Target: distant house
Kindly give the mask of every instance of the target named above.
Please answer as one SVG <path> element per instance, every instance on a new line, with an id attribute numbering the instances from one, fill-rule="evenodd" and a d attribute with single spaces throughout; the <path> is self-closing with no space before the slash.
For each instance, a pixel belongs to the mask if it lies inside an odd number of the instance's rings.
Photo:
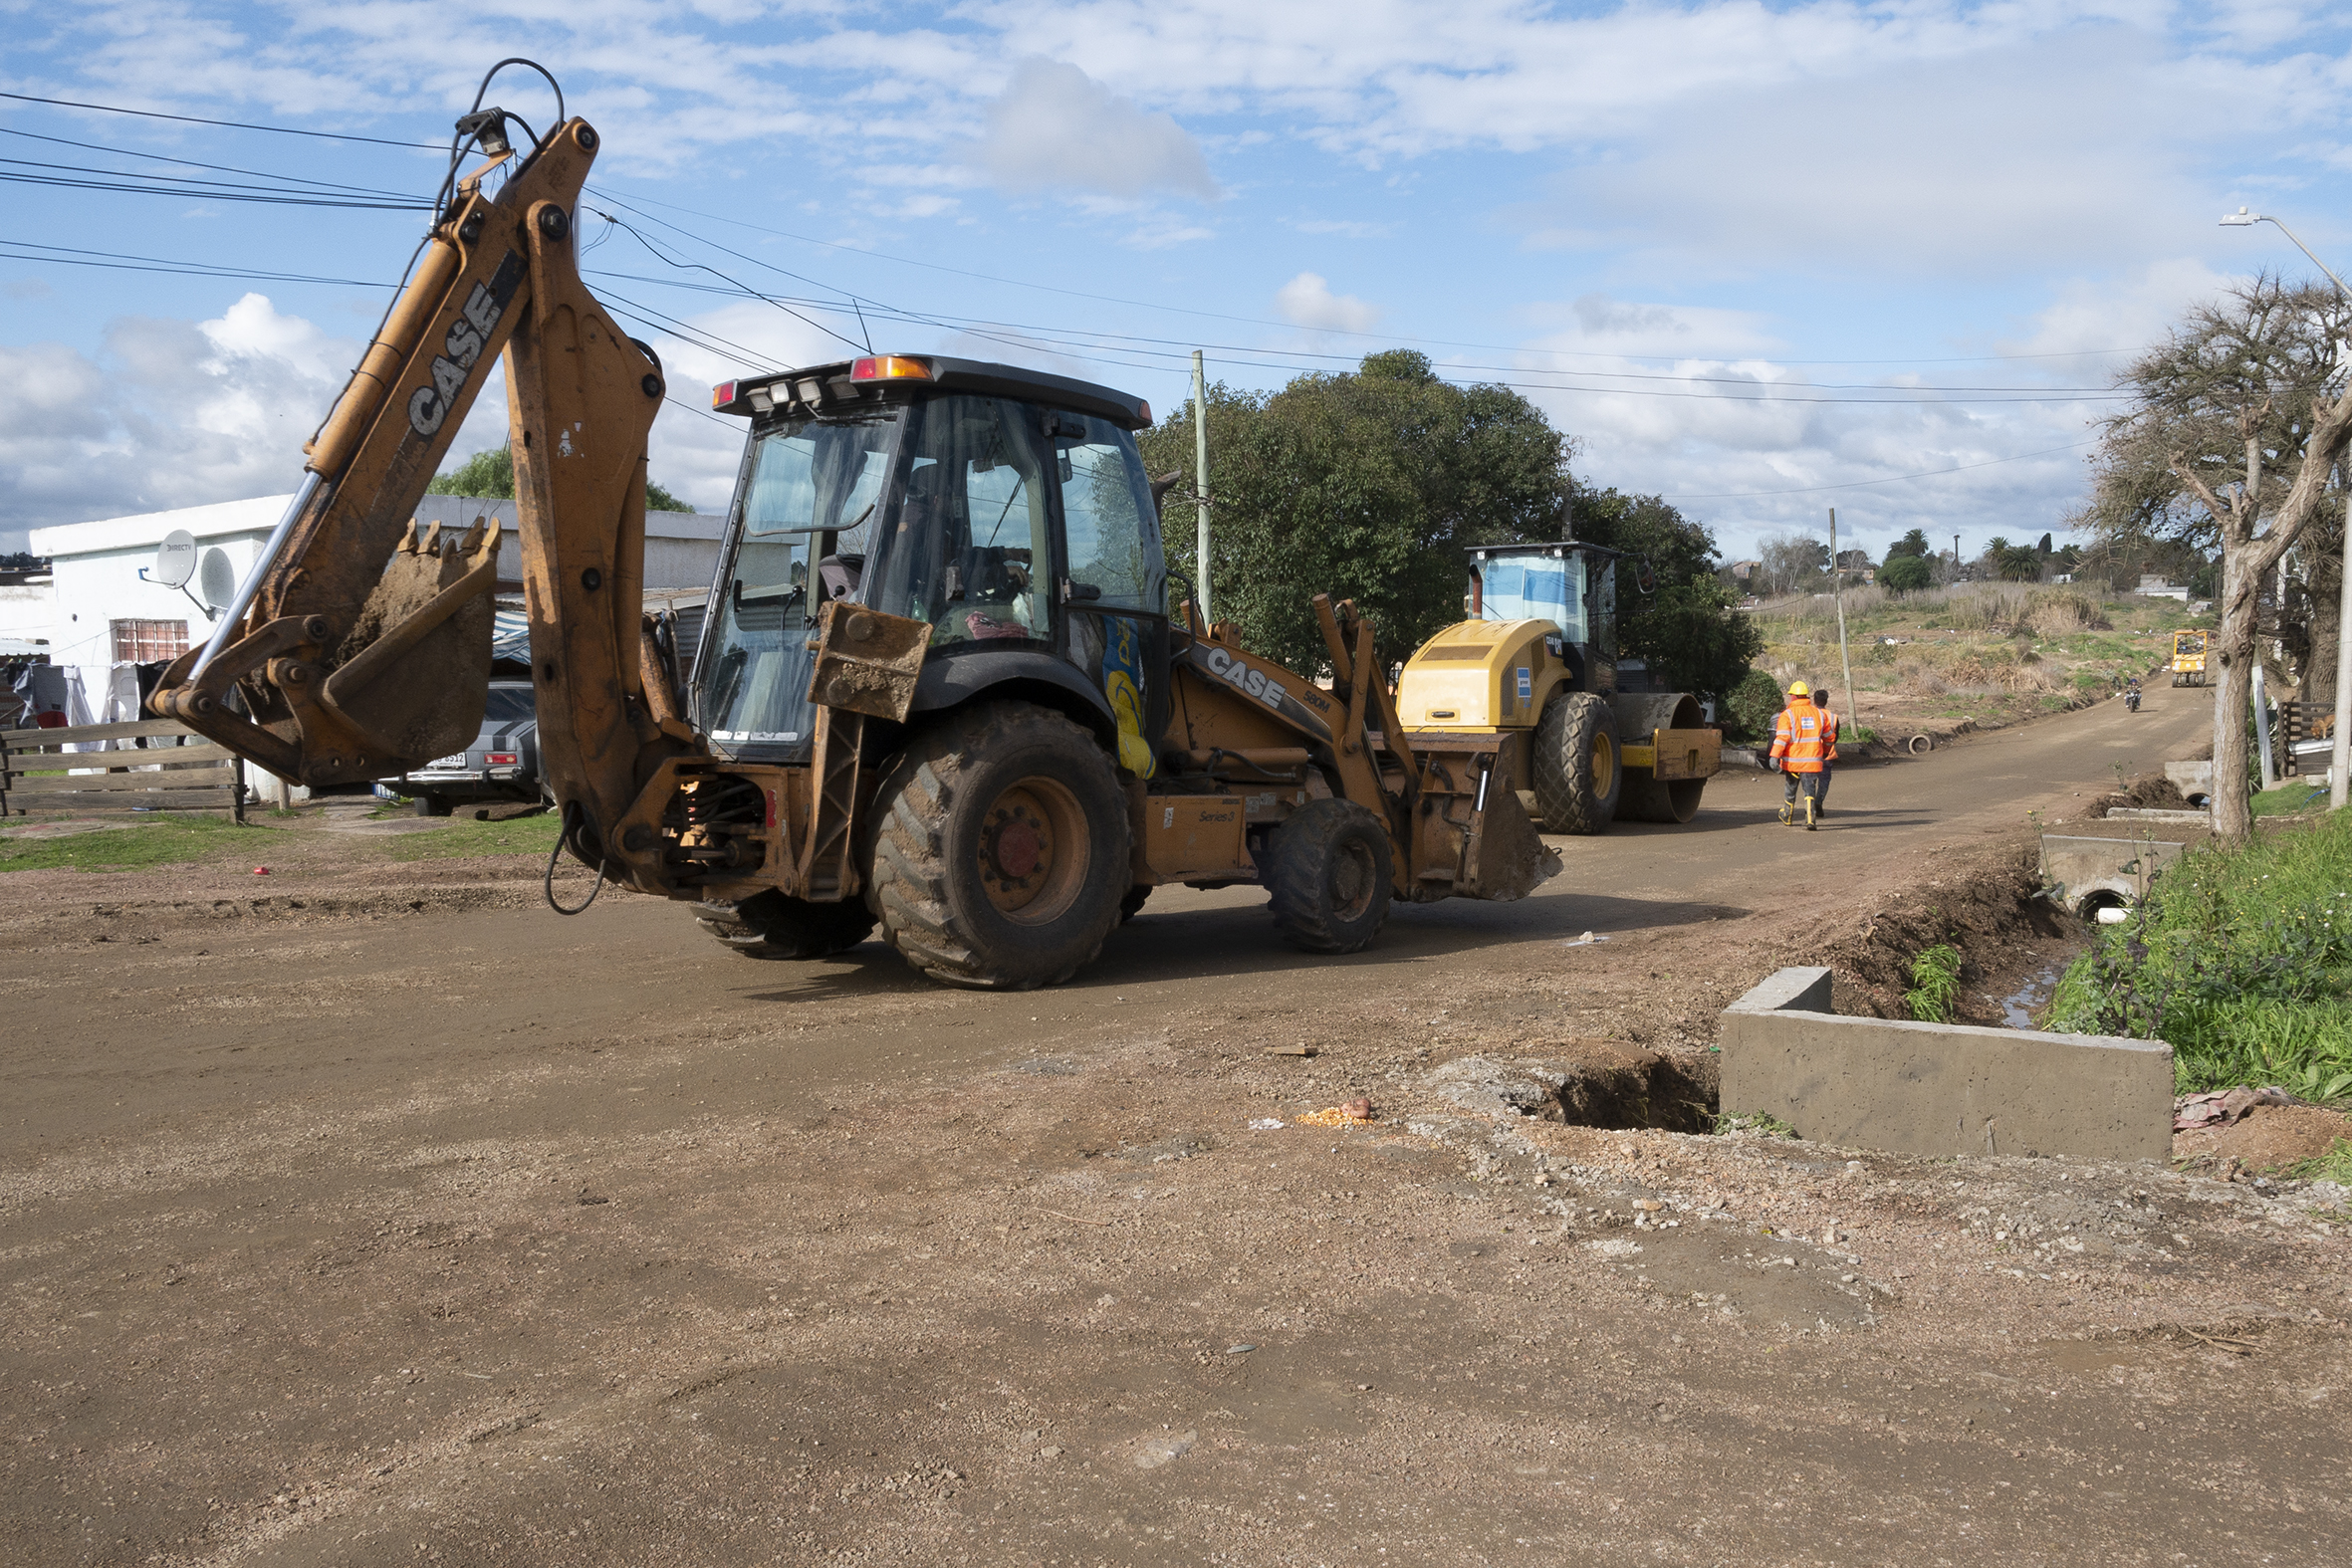
<path id="1" fill-rule="evenodd" d="M 45 609 L 49 661 L 65 667 L 86 708 L 88 723 L 140 717 L 134 666 L 172 659 L 209 635 L 216 607 L 195 596 L 203 575 L 180 590 L 148 578 L 164 536 L 182 530 L 194 537 L 199 560 L 216 554 L 224 558 L 212 575 L 242 583 L 291 498 L 276 496 L 31 530 L 31 549 L 53 562 L 44 606 L 9 612 L 23 627 L 0 635 L 39 636 L 33 616 Z M 706 592 L 715 572 L 723 517 L 654 511 L 646 517 L 645 579 L 648 594 L 690 588 Z M 521 554 L 513 501 L 427 495 L 416 509 L 418 520 L 461 530 L 479 518 L 495 518 L 503 525 L 498 587 L 503 594 L 521 592 Z"/>
<path id="2" fill-rule="evenodd" d="M 1730 574 L 1739 581 L 1745 583 L 1753 582 L 1757 573 L 1762 570 L 1763 564 L 1758 559 L 1733 562 L 1728 568 Z"/>
<path id="3" fill-rule="evenodd" d="M 2143 573 L 2135 591 L 2142 596 L 2159 596 L 2173 598 L 2186 604 L 2190 593 L 2189 586 L 2168 582 L 2162 574 Z"/>

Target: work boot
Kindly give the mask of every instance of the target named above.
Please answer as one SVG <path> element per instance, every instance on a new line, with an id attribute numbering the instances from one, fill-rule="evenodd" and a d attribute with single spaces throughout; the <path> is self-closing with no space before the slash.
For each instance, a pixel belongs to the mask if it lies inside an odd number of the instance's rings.
<path id="1" fill-rule="evenodd" d="M 1808 831 L 1817 830 L 1817 807 L 1814 799 L 1809 794 L 1805 799 L 1805 826 Z"/>
<path id="2" fill-rule="evenodd" d="M 1783 801 L 1778 810 L 1778 819 L 1781 825 L 1792 825 L 1793 820 L 1792 811 L 1792 803 Z"/>

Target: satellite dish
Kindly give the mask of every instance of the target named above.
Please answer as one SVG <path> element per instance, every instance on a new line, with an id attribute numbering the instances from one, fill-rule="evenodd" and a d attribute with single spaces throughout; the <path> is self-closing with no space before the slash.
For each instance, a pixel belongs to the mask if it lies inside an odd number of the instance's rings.
<path id="1" fill-rule="evenodd" d="M 148 580 L 169 588 L 180 588 L 195 574 L 197 566 L 197 551 L 193 536 L 185 530 L 173 530 L 164 537 L 158 549 L 155 564 L 148 573 Z"/>
<path id="2" fill-rule="evenodd" d="M 235 569 L 227 554 L 217 547 L 204 552 L 199 576 L 199 594 L 205 604 L 213 610 L 225 609 L 233 599 L 237 588 Z"/>

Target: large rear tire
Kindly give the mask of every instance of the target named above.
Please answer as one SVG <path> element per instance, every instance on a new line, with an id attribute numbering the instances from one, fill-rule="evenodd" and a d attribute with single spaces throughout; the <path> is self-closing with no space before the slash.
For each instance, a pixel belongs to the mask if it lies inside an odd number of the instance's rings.
<path id="1" fill-rule="evenodd" d="M 1060 714 L 1019 702 L 996 702 L 969 709 L 915 740 L 890 770 L 877 794 L 871 882 L 886 939 L 913 968 L 942 983 L 975 988 L 1022 990 L 1064 982 L 1096 956 L 1129 890 L 1129 827 L 1125 798 L 1109 759 L 1091 736 Z"/>
<path id="2" fill-rule="evenodd" d="M 707 903 L 697 918 L 700 926 L 723 944 L 748 957 L 767 960 L 804 960 L 828 957 L 863 943 L 877 922 L 860 902 L 815 903 L 791 897 L 772 889 L 735 904 Z"/>
<path id="3" fill-rule="evenodd" d="M 1531 761 L 1532 780 L 1545 830 L 1555 833 L 1590 835 L 1604 831 L 1616 813 L 1624 780 L 1615 716 L 1603 698 L 1589 693 L 1568 692 L 1555 695 L 1545 708 L 1536 726 Z"/>
<path id="4" fill-rule="evenodd" d="M 1392 892 L 1393 861 L 1387 826 L 1369 808 L 1345 799 L 1323 798 L 1308 802 L 1289 817 L 1274 836 L 1266 876 L 1277 930 L 1288 944 L 1308 952 L 1339 955 L 1359 951 L 1370 943 L 1386 919 Z"/>

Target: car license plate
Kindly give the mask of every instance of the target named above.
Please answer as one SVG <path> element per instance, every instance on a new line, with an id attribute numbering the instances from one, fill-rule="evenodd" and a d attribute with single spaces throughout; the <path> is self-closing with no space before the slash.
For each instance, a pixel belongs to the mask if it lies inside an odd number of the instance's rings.
<path id="1" fill-rule="evenodd" d="M 463 752 L 438 759 L 427 766 L 434 770 L 443 770 L 464 769 L 467 764 L 467 755 Z"/>

